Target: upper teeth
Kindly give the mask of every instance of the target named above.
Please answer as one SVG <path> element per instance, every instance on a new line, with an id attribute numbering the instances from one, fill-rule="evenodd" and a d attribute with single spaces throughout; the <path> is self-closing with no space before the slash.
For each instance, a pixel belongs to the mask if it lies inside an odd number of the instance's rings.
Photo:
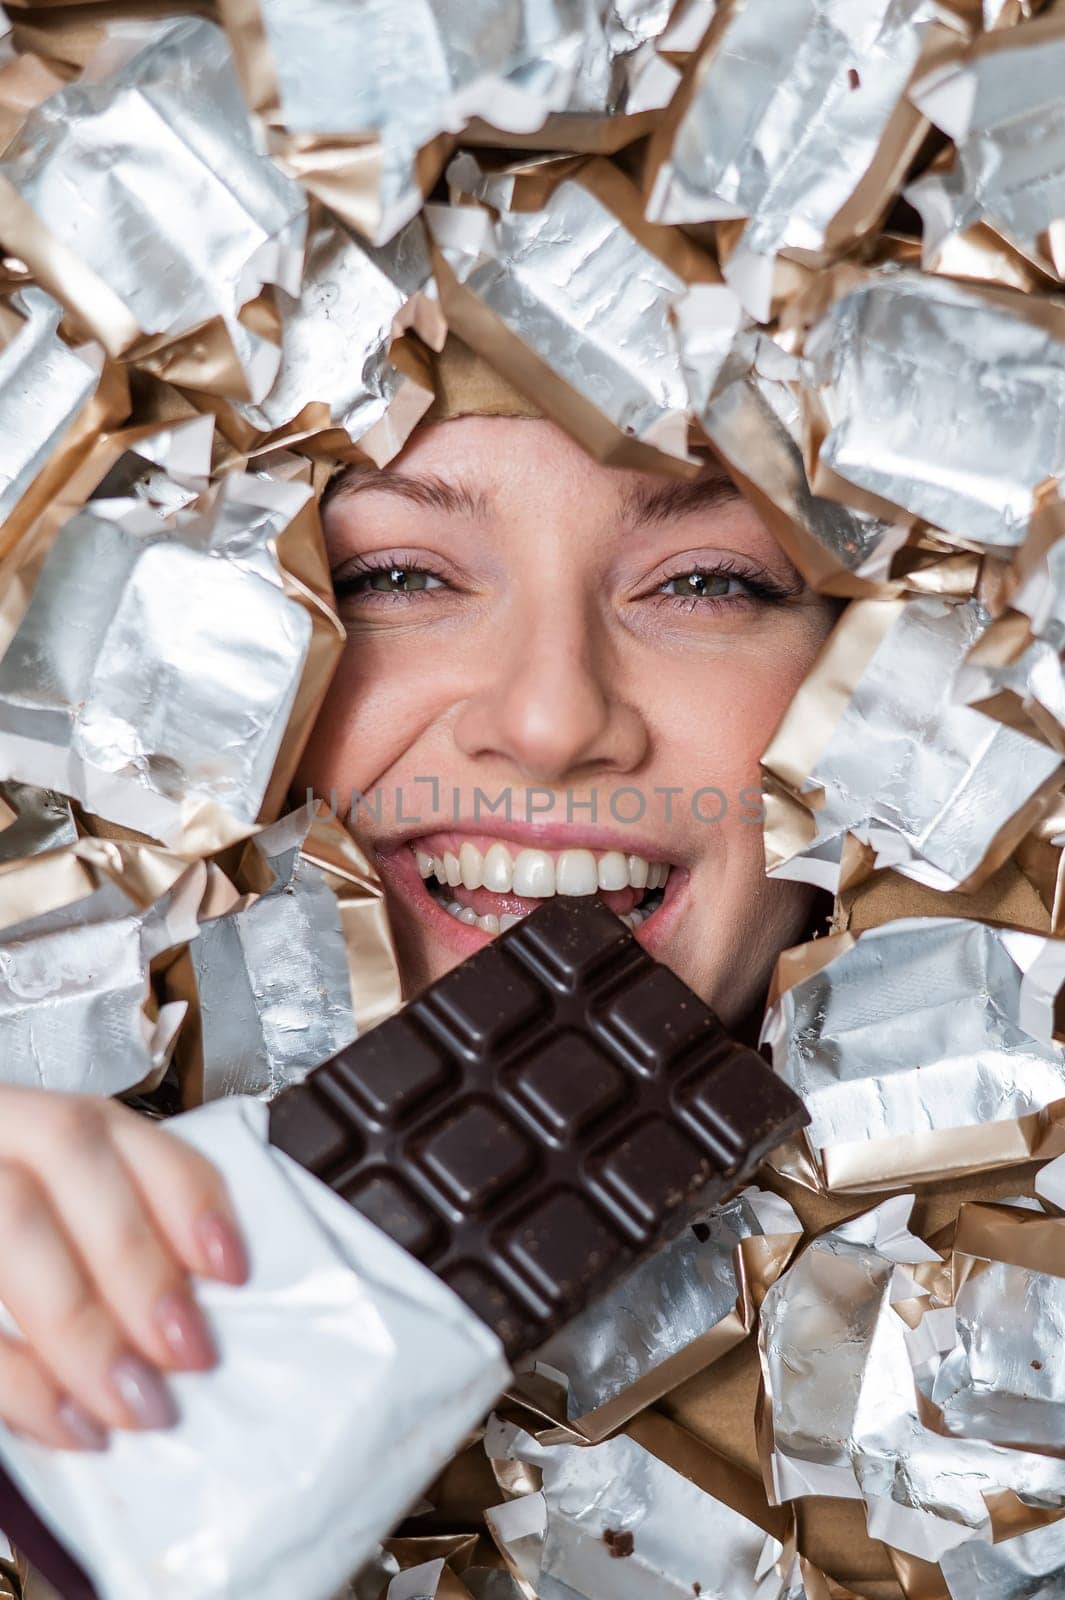
<path id="1" fill-rule="evenodd" d="M 554 855 L 541 849 L 514 849 L 502 841 L 495 841 L 484 853 L 469 841 L 462 842 L 458 855 L 446 850 L 440 857 L 416 848 L 415 857 L 422 878 L 435 877 L 441 885 L 462 885 L 469 890 L 483 887 L 500 894 L 511 893 L 522 897 L 543 898 L 555 895 L 591 895 L 599 889 L 609 890 L 627 887 L 656 889 L 664 886 L 670 870 L 667 862 L 651 862 L 637 855 L 612 850 L 599 854 L 584 848 L 564 850 Z"/>

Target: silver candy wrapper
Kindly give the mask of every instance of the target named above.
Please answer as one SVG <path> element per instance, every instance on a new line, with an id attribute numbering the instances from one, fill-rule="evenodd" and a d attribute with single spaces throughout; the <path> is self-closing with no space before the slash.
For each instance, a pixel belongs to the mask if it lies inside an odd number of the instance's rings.
<path id="1" fill-rule="evenodd" d="M 1065 1460 L 970 1439 L 949 1438 L 922 1422 L 916 1369 L 934 1365 L 940 1351 L 956 1341 L 951 1309 L 932 1309 L 914 1331 L 895 1307 L 921 1301 L 924 1294 L 910 1268 L 940 1262 L 938 1254 L 907 1231 L 912 1196 L 901 1195 L 815 1239 L 769 1291 L 763 1304 L 759 1340 L 769 1428 L 769 1477 L 777 1500 L 812 1494 L 864 1499 L 870 1535 L 929 1562 L 972 1539 L 990 1540 L 993 1527 L 987 1499 L 1010 1490 L 1029 1505 L 1051 1509 L 1065 1506 Z"/>
<path id="2" fill-rule="evenodd" d="M 810 826 L 806 839 L 772 843 L 771 874 L 837 888 L 844 835 L 853 835 L 873 852 L 874 862 L 936 889 L 952 889 L 987 876 L 1027 830 L 1060 770 L 1060 757 L 1043 745 L 954 700 L 957 670 L 988 624 L 988 615 L 978 603 L 948 604 L 932 597 L 907 601 L 867 601 L 852 605 L 786 716 L 763 761 L 796 797 L 810 796 Z"/>
<path id="3" fill-rule="evenodd" d="M 907 509 L 971 548 L 1007 548 L 1021 543 L 1031 519 L 1038 487 L 1065 471 L 1065 313 L 1058 306 L 889 268 L 838 299 L 806 339 L 809 395 L 823 437 L 813 480 L 816 489 L 824 469 L 878 504 Z M 894 403 L 902 392 L 909 398 L 905 407 Z"/>
<path id="4" fill-rule="evenodd" d="M 336 898 L 319 867 L 301 857 L 300 848 L 308 827 L 306 812 L 299 811 L 255 836 L 253 846 L 274 876 L 273 885 L 247 907 L 203 924 L 189 951 L 198 993 L 203 1067 L 202 1097 L 208 1100 L 235 1093 L 272 1097 L 353 1041 L 357 1031 L 348 972 L 348 960 Z"/>
<path id="5" fill-rule="evenodd" d="M 904 99 L 905 86 L 920 57 L 929 23 L 943 11 L 925 0 L 870 0 L 860 8 L 839 0 L 739 0 L 723 9 L 673 125 L 668 123 L 647 210 L 650 219 L 673 224 L 746 218 L 742 235 L 724 270 L 750 310 L 762 320 L 768 318 L 772 257 L 783 251 L 816 258 L 845 247 L 876 223 L 893 172 L 902 172 L 921 135 L 921 121 Z M 888 136 L 900 144 L 883 174 L 873 171 Z"/>
<path id="6" fill-rule="evenodd" d="M 657 47 L 669 24 L 675 0 L 606 0 L 585 0 L 584 47 L 576 77 L 565 110 L 596 118 L 630 116 L 666 106 L 680 82 L 680 72 L 659 54 Z"/>
<path id="7" fill-rule="evenodd" d="M 341 454 L 346 441 L 359 444 L 379 465 L 395 454 L 432 399 L 431 389 L 414 384 L 389 358 L 394 334 L 413 323 L 435 348 L 441 348 L 446 332 L 436 301 L 424 225 L 415 219 L 381 250 L 359 244 L 341 228 L 323 220 L 311 231 L 299 300 L 278 295 L 281 327 L 281 365 L 271 390 L 258 405 L 234 404 L 235 413 L 278 445 L 324 433 L 339 436 Z"/>
<path id="8" fill-rule="evenodd" d="M 69 800 L 57 793 L 12 781 L 0 784 L 0 862 L 13 861 L 59 848 L 76 842 L 78 834 Z M 4 825 L 3 818 L 9 812 L 9 820 Z"/>
<path id="9" fill-rule="evenodd" d="M 903 192 L 921 215 L 923 257 L 926 267 L 934 267 L 944 244 L 982 222 L 1040 267 L 1061 277 L 1065 269 L 1065 112 L 1060 90 L 1065 66 L 1065 36 L 1059 19 L 1051 19 L 980 42 L 971 50 L 921 76 L 910 90 L 911 99 L 955 142 L 955 155 L 948 169 L 929 172 Z"/>
<path id="10" fill-rule="evenodd" d="M 298 297 L 306 221 L 303 192 L 256 149 L 224 32 L 206 20 L 187 18 L 115 35 L 79 80 L 49 98 L 33 111 L 0 165 L 6 214 L 5 241 L 115 357 L 146 337 L 164 344 L 216 320 L 224 327 L 235 362 L 235 382 L 254 401 L 268 392 L 278 367 L 278 347 L 240 321 L 240 311 L 270 283 Z M 197 226 L 175 226 L 175 219 L 193 215 Z"/>
<path id="11" fill-rule="evenodd" d="M 509 1374 L 498 1341 L 442 1282 L 333 1193 L 267 1145 L 266 1108 L 235 1098 L 172 1120 L 169 1127 L 222 1169 L 251 1258 L 251 1278 L 242 1288 L 201 1280 L 195 1287 L 221 1357 L 214 1371 L 170 1377 L 180 1421 L 168 1430 L 114 1433 L 104 1453 L 48 1451 L 0 1428 L 0 1458 L 42 1516 L 54 1526 L 90 1575 L 101 1600 L 224 1600 L 253 1595 L 259 1600 L 328 1600 L 422 1492 L 503 1388 Z"/>
<path id="12" fill-rule="evenodd" d="M 696 1595 L 715 1600 L 785 1600 L 789 1554 L 780 1540 L 625 1433 L 596 1446 L 541 1445 L 511 1424 L 494 1417 L 489 1422 L 484 1445 L 492 1458 L 526 1463 L 542 1473 L 542 1490 L 485 1512 L 491 1531 L 519 1579 L 524 1579 L 539 1600 L 679 1600 Z"/>
<path id="13" fill-rule="evenodd" d="M 962 918 L 909 918 L 867 929 L 856 939 L 841 935 L 838 955 L 785 990 L 767 1012 L 761 1039 L 771 1047 L 774 1068 L 802 1098 L 812 1118 L 802 1136 L 822 1183 L 830 1190 L 872 1189 L 1012 1164 L 1065 1149 L 1065 1126 L 1046 1115 L 1065 1095 L 1065 1048 L 1032 1035 L 1040 1017 L 1030 991 L 1039 984 L 1039 958 L 1049 943 L 1040 937 Z"/>
<path id="14" fill-rule="evenodd" d="M 340 198 L 340 214 L 379 243 L 387 242 L 418 211 L 424 195 L 417 171 L 418 153 L 444 133 L 460 131 L 471 117 L 480 116 L 498 129 L 521 134 L 540 128 L 548 114 L 567 106 L 584 51 L 585 0 L 422 0 L 416 7 L 396 7 L 392 0 L 367 0 L 356 8 L 342 0 L 224 0 L 220 11 L 238 42 L 249 26 L 262 30 L 279 104 L 258 106 L 292 140 L 328 146 L 330 140 L 362 141 L 373 168 L 373 200 L 358 195 L 347 207 Z"/>
<path id="15" fill-rule="evenodd" d="M 1065 1154 L 1041 1167 L 1037 1174 L 1034 1183 L 1035 1190 L 1042 1200 L 1061 1212 L 1065 1212 Z"/>
<path id="16" fill-rule="evenodd" d="M 801 1235 L 801 1225 L 789 1202 L 767 1191 L 751 1188 L 696 1218 L 690 1227 L 572 1321 L 537 1353 L 537 1368 L 551 1368 L 566 1380 L 568 1417 L 591 1437 L 601 1437 L 739 1341 L 749 1330 L 753 1308 L 745 1304 L 739 1243 L 746 1239 L 764 1239 L 778 1246 L 774 1277 Z"/>
<path id="17" fill-rule="evenodd" d="M 890 559 L 905 537 L 905 524 L 893 523 L 812 492 L 803 461 L 803 416 L 798 394 L 802 363 L 767 335 L 746 325 L 736 294 L 725 285 L 694 284 L 675 310 L 682 361 L 695 413 L 705 434 L 752 498 L 804 575 L 817 586 L 841 593 L 853 588 L 850 577 L 874 582 L 886 578 Z"/>
<path id="18" fill-rule="evenodd" d="M 148 907 L 123 882 L 112 852 L 102 841 L 85 840 L 62 856 L 39 857 L 0 873 L 0 891 L 12 905 L 34 896 L 52 907 L 0 928 L 0 1083 L 112 1096 L 157 1081 L 166 1067 L 186 1007 L 175 1000 L 155 1010 L 151 1007 L 150 961 L 195 937 L 197 913 L 206 878 L 201 862 L 172 873 L 173 884 Z"/>
<path id="19" fill-rule="evenodd" d="M 93 812 L 172 843 L 209 820 L 215 846 L 253 831 L 303 672 L 312 630 L 309 611 L 288 593 L 273 544 L 309 501 L 311 490 L 300 484 L 229 474 L 205 510 L 180 511 L 168 522 L 144 504 L 129 500 L 96 502 L 68 522 L 52 547 L 24 616 L 0 661 L 0 763 L 10 776 L 73 796 Z"/>
<path id="20" fill-rule="evenodd" d="M 428 207 L 426 215 L 443 263 L 477 306 L 486 327 L 458 328 L 475 349 L 498 341 L 493 324 L 518 342 L 512 376 L 529 380 L 546 372 L 553 389 L 562 384 L 606 421 L 605 433 L 620 435 L 616 448 L 623 452 L 627 441 L 644 445 L 668 460 L 687 462 L 689 400 L 671 313 L 686 288 L 682 279 L 624 228 L 613 211 L 583 183 L 568 179 L 558 185 L 542 210 L 490 212 L 482 207 Z M 442 290 L 446 314 L 454 322 L 447 293 Z"/>
<path id="21" fill-rule="evenodd" d="M 41 289 L 29 288 L 16 295 L 11 303 L 24 320 L 5 307 L 0 314 L 0 334 L 8 335 L 0 356 L 0 522 L 6 522 L 91 399 L 99 380 L 103 352 L 91 348 L 75 351 L 58 336 L 58 327 L 63 314 L 61 306 Z"/>
<path id="22" fill-rule="evenodd" d="M 1020 1449 L 1059 1453 L 1065 1445 L 1065 1278 L 1009 1262 L 978 1261 L 956 1293 L 954 1310 L 958 1341 L 938 1365 L 929 1393 L 949 1434 L 970 1439 L 982 1439 Z M 1059 1243 L 1061 1271 L 1065 1275 L 1065 1241 Z"/>
<path id="23" fill-rule="evenodd" d="M 951 1600 L 1062 1600 L 1065 1595 L 1065 1523 L 1064 1519 L 993 1545 L 972 1542 L 945 1553 L 941 1561 L 941 1570 Z"/>

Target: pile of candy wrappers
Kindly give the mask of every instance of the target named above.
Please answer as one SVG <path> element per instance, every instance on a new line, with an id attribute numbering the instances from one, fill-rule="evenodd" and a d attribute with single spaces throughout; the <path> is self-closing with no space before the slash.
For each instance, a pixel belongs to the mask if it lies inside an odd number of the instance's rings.
<path id="1" fill-rule="evenodd" d="M 452 330 L 601 460 L 686 477 L 709 441 L 808 580 L 850 603 L 765 755 L 767 871 L 834 891 L 834 931 L 781 957 L 764 1025 L 775 1068 L 804 1096 L 812 1121 L 764 1180 L 712 1212 L 552 1343 L 345 1593 L 360 1600 L 1028 1600 L 1065 1594 L 1065 1052 L 1055 1011 L 1065 959 L 1065 6 L 1011 0 L 218 0 L 217 7 L 9 4 L 0 68 L 0 1081 L 120 1095 L 157 1116 L 237 1093 L 267 1099 L 397 1008 L 400 993 L 380 887 L 368 860 L 337 819 L 291 795 L 292 774 L 341 649 L 316 501 L 339 462 L 388 463 L 433 401 L 432 356 Z M 0 1593 L 20 1594 L 20 1559 L 0 1542 Z M 408 1446 L 410 1499 L 422 1490 L 420 1449 Z M 155 1595 L 219 1593 L 205 1578 Z"/>

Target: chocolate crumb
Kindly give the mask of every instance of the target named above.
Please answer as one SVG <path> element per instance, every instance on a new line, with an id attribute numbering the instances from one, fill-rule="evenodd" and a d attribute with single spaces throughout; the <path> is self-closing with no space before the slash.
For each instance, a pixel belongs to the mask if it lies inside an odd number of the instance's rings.
<path id="1" fill-rule="evenodd" d="M 860 86 L 860 75 L 856 68 L 852 67 L 848 69 L 848 82 L 851 90 L 857 90 Z"/>
<path id="2" fill-rule="evenodd" d="M 1039 1360 L 1033 1359 L 1030 1364 L 1032 1368 L 1037 1371 L 1041 1371 L 1043 1367 L 1043 1363 Z"/>
<path id="3" fill-rule="evenodd" d="M 708 1241 L 710 1237 L 710 1228 L 705 1222 L 695 1222 L 691 1224 L 691 1231 L 700 1243 L 704 1243 Z"/>
<path id="4" fill-rule="evenodd" d="M 631 1556 L 634 1550 L 634 1537 L 631 1531 L 606 1529 L 603 1534 L 603 1538 L 612 1558 L 625 1558 Z"/>
<path id="5" fill-rule="evenodd" d="M 697 1581 L 692 1584 L 693 1594 L 697 1597 L 702 1596 L 702 1585 Z"/>

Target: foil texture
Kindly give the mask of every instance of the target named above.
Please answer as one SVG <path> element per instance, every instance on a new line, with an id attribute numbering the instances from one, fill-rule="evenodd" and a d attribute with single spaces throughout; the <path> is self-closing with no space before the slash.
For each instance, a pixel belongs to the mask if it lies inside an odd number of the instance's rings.
<path id="1" fill-rule="evenodd" d="M 954 700 L 956 674 L 989 622 L 981 603 L 950 604 L 931 597 L 908 601 L 864 601 L 852 606 L 791 706 L 763 759 L 767 772 L 810 809 L 805 837 L 774 842 L 767 833 L 771 875 L 802 879 L 836 890 L 845 835 L 851 835 L 869 849 L 872 868 L 889 867 L 936 890 L 974 885 L 996 868 L 1027 830 L 1060 770 L 1060 757 L 1040 743 Z"/>
<path id="2" fill-rule="evenodd" d="M 781 1238 L 788 1252 L 802 1234 L 800 1222 L 788 1202 L 767 1191 L 749 1187 L 725 1203 L 697 1216 L 683 1233 L 574 1319 L 537 1352 L 537 1369 L 551 1368 L 566 1380 L 568 1418 L 575 1424 L 608 1406 L 611 1429 L 679 1381 L 678 1360 L 691 1351 L 689 1375 L 741 1340 L 752 1326 L 753 1307 L 743 1304 L 743 1269 L 738 1253 L 742 1239 Z M 665 1368 L 668 1374 L 657 1384 L 653 1376 Z"/>
<path id="3" fill-rule="evenodd" d="M 430 206 L 426 215 L 440 255 L 456 281 L 474 300 L 488 331 L 459 329 L 475 349 L 492 342 L 493 323 L 520 342 L 526 363 L 524 388 L 536 367 L 547 370 L 609 422 L 619 441 L 638 441 L 677 461 L 687 462 L 689 400 L 672 313 L 686 286 L 683 279 L 622 226 L 614 212 L 584 184 L 569 178 L 558 185 L 542 209 L 530 212 Z M 447 294 L 442 290 L 445 313 L 454 322 Z"/>
<path id="4" fill-rule="evenodd" d="M 939 1565 L 951 1600 L 1043 1600 L 1060 1600 L 1065 1593 L 1065 1519 L 996 1544 L 968 1543 L 944 1554 Z"/>
<path id="5" fill-rule="evenodd" d="M 242 309 L 271 283 L 298 297 L 306 226 L 306 202 L 302 190 L 257 150 L 224 32 L 208 21 L 186 17 L 123 36 L 123 49 L 112 40 L 95 67 L 33 109 L 0 166 L 0 178 L 23 205 L 11 207 L 4 241 L 47 281 L 61 283 L 64 302 L 113 356 L 122 355 L 142 336 L 167 343 L 217 320 L 224 328 L 251 401 L 267 394 L 278 369 L 278 347 L 239 320 Z M 197 227 L 174 225 L 194 209 Z"/>
<path id="6" fill-rule="evenodd" d="M 519 135 L 541 128 L 549 112 L 566 108 L 585 54 L 586 0 L 420 0 L 415 6 L 398 8 L 388 0 L 368 0 L 354 8 L 344 0 L 222 0 L 221 12 L 240 49 L 251 25 L 260 35 L 270 65 L 245 66 L 246 74 L 273 79 L 257 106 L 268 126 L 284 132 L 272 142 L 281 158 L 298 153 L 309 145 L 322 150 L 359 143 L 373 173 L 358 169 L 350 181 L 357 194 L 333 199 L 339 214 L 378 244 L 384 244 L 415 216 L 425 196 L 418 155 L 442 135 L 460 132 L 472 117 L 482 117 L 496 128 Z"/>
<path id="7" fill-rule="evenodd" d="M 746 224 L 726 272 L 740 286 L 752 259 L 790 251 L 817 258 L 845 247 L 878 220 L 879 207 L 855 206 L 856 196 L 870 175 L 886 137 L 901 120 L 908 152 L 922 125 L 903 93 L 924 47 L 927 25 L 942 12 L 924 0 L 874 0 L 859 8 L 840 0 L 773 0 L 773 5 L 743 0 L 723 9 L 724 26 L 717 26 L 697 64 L 675 124 L 668 127 L 649 199 L 648 215 L 653 221 L 682 224 L 744 219 Z"/>
<path id="8" fill-rule="evenodd" d="M 180 1419 L 171 1429 L 114 1433 L 105 1452 L 48 1450 L 0 1428 L 0 1458 L 43 1519 L 57 1530 L 91 1578 L 101 1600 L 188 1600 L 224 1600 L 253 1593 L 262 1600 L 329 1600 L 343 1579 L 363 1563 L 479 1420 L 508 1380 L 499 1341 L 444 1284 L 317 1180 L 268 1146 L 265 1106 L 233 1097 L 172 1120 L 169 1127 L 225 1172 L 239 1226 L 250 1247 L 251 1277 L 241 1289 L 197 1279 L 197 1295 L 221 1357 L 212 1372 L 169 1375 Z"/>
<path id="9" fill-rule="evenodd" d="M 785 1545 L 742 1513 L 706 1491 L 625 1433 L 596 1446 L 543 1445 L 503 1419 L 490 1418 L 484 1443 L 490 1458 L 527 1463 L 542 1475 L 542 1489 L 485 1512 L 492 1533 L 519 1579 L 523 1577 L 538 1600 L 678 1600 L 697 1594 L 708 1600 L 786 1600 Z"/>
<path id="10" fill-rule="evenodd" d="M 10 776 L 73 796 L 93 812 L 168 842 L 179 840 L 193 813 L 209 808 L 230 840 L 253 831 L 303 672 L 313 626 L 306 608 L 286 592 L 274 542 L 309 500 L 310 490 L 300 485 L 230 473 L 206 509 L 179 511 L 169 522 L 137 500 L 96 501 L 64 525 L 50 551 L 25 614 L 0 661 L 0 762 Z"/>
<path id="11" fill-rule="evenodd" d="M 7 339 L 0 354 L 0 524 L 7 521 L 95 393 L 100 375 L 102 353 L 91 349 L 76 352 L 59 337 L 58 329 L 63 313 L 61 305 L 42 290 L 30 287 L 13 296 L 11 306 L 24 320 L 11 316 Z"/>
<path id="12" fill-rule="evenodd" d="M 919 77 L 909 94 L 927 117 L 953 139 L 953 153 L 946 168 L 928 172 L 903 192 L 922 217 L 922 264 L 933 271 L 947 243 L 984 224 L 1040 269 L 1060 279 L 1065 269 L 1065 116 L 1060 90 L 1065 64 L 1065 35 L 1060 20 L 1050 17 L 1025 28 L 980 41 Z"/>
<path id="13" fill-rule="evenodd" d="M 305 812 L 299 811 L 257 834 L 250 843 L 275 881 L 244 909 L 203 923 L 189 950 L 198 995 L 202 1057 L 202 1099 L 209 1100 L 237 1093 L 271 1098 L 352 1042 L 357 1032 L 348 971 L 348 960 L 337 900 L 322 871 L 300 853 L 309 824 Z"/>
<path id="14" fill-rule="evenodd" d="M 891 559 L 905 536 L 905 526 L 813 492 L 806 471 L 803 452 L 804 417 L 801 399 L 802 362 L 773 339 L 749 323 L 734 292 L 726 285 L 693 284 L 674 313 L 681 345 L 681 359 L 694 411 L 705 435 L 756 504 L 797 566 L 815 587 L 839 593 L 888 580 Z"/>
<path id="15" fill-rule="evenodd" d="M 33 894 L 50 908 L 0 927 L 0 1082 L 25 1087 L 114 1095 L 157 1082 L 165 1071 L 186 1007 L 179 1000 L 154 1008 L 149 967 L 154 958 L 178 949 L 196 934 L 196 918 L 205 872 L 199 863 L 180 870 L 172 886 L 149 905 L 108 868 L 106 857 L 90 841 L 58 854 L 10 865 L 0 873 L 0 892 L 13 907 Z M 89 879 L 68 890 L 46 887 L 46 877 L 56 884 L 77 868 L 83 862 Z"/>
<path id="16" fill-rule="evenodd" d="M 0 863 L 10 862 L 64 847 L 77 842 L 78 832 L 70 802 L 62 794 L 13 781 L 0 782 L 0 817 L 5 809 L 11 817 L 5 825 L 0 822 Z"/>
<path id="17" fill-rule="evenodd" d="M 1065 1148 L 1065 1128 L 1047 1125 L 1046 1112 L 1065 1099 L 1065 1049 L 1030 1033 L 1025 977 L 1046 941 L 981 922 L 946 917 L 893 921 L 838 939 L 839 953 L 829 961 L 822 947 L 808 947 L 825 963 L 783 991 L 767 1011 L 761 1038 L 771 1049 L 774 1068 L 802 1098 L 812 1119 L 801 1136 L 827 1189 L 877 1188 L 1003 1166 L 1054 1152 L 1054 1138 Z"/>
<path id="18" fill-rule="evenodd" d="M 776 1500 L 814 1494 L 863 1499 L 870 1536 L 931 1563 L 971 1540 L 991 1541 L 993 1526 L 988 1502 L 1010 1490 L 1039 1522 L 1043 1511 L 1065 1508 L 1065 1460 L 978 1440 L 951 1438 L 925 1425 L 917 1369 L 935 1365 L 941 1347 L 949 1349 L 956 1339 L 950 1305 L 934 1304 L 913 1273 L 942 1265 L 939 1255 L 907 1229 L 913 1196 L 900 1195 L 814 1239 L 765 1296 L 759 1334 L 769 1452 L 768 1475 Z M 916 1334 L 897 1308 L 922 1302 L 929 1310 Z"/>
<path id="19" fill-rule="evenodd" d="M 604 117 L 617 118 L 660 110 L 668 104 L 680 81 L 680 71 L 659 54 L 658 46 L 670 25 L 675 0 L 606 0 L 585 0 L 583 47 L 572 89 L 563 110 L 598 121 Z M 707 13 L 704 26 L 711 20 Z"/>
<path id="20" fill-rule="evenodd" d="M 808 406 L 823 434 L 813 479 L 815 488 L 824 488 L 824 469 L 853 491 L 924 519 L 965 547 L 1007 551 L 1021 543 L 1028 529 L 1041 485 L 1065 472 L 1065 320 L 1053 304 L 1029 306 L 1029 298 L 888 268 L 839 298 L 808 335 L 805 344 Z M 905 407 L 894 403 L 901 393 L 909 398 Z"/>
<path id="21" fill-rule="evenodd" d="M 430 386 L 418 387 L 389 358 L 395 334 L 415 324 L 435 349 L 441 348 L 446 331 L 436 303 L 428 246 L 421 220 L 410 222 L 387 246 L 377 249 L 359 243 L 343 229 L 323 219 L 311 231 L 299 298 L 278 292 L 281 349 L 280 366 L 272 388 L 257 406 L 235 401 L 232 409 L 244 422 L 268 437 L 271 448 L 324 435 L 332 453 L 345 454 L 345 444 L 360 444 L 379 465 L 392 456 L 433 399 Z M 397 402 L 405 418 L 389 432 L 385 423 Z M 375 443 L 375 431 L 386 438 Z"/>

